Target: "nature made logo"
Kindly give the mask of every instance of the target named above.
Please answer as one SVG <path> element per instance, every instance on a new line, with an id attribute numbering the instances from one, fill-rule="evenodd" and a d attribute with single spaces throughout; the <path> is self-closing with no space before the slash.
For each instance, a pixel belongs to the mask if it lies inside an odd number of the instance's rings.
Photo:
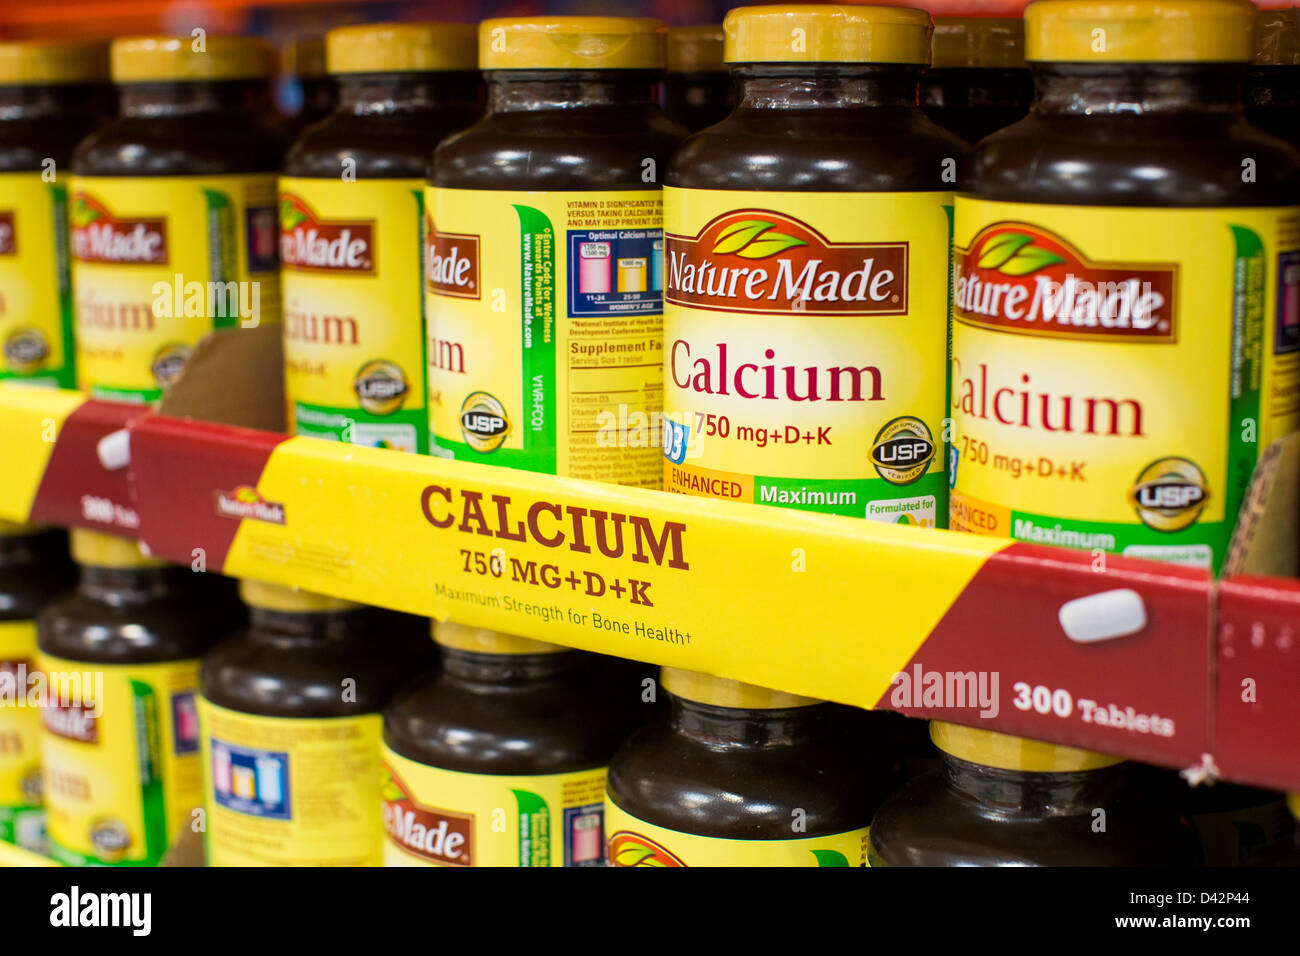
<path id="1" fill-rule="evenodd" d="M 715 217 L 694 237 L 666 235 L 668 276 L 664 298 L 669 302 L 698 309 L 775 314 L 846 315 L 889 315 L 907 312 L 908 242 L 835 243 L 799 219 L 769 210 L 745 209 Z"/>
<path id="2" fill-rule="evenodd" d="M 398 846 L 414 855 L 438 864 L 454 866 L 474 866 L 473 815 L 432 808 L 418 803 L 393 771 L 385 766 L 385 777 L 381 786 L 383 824 L 386 832 Z"/>
<path id="3" fill-rule="evenodd" d="M 285 524 L 285 510 L 283 504 L 266 500 L 256 488 L 245 485 L 228 492 L 218 490 L 214 496 L 216 514 L 229 518 L 257 520 L 281 525 Z"/>
<path id="4" fill-rule="evenodd" d="M 1188 527 L 1196 521 L 1204 510 L 1210 496 L 1208 484 L 1203 471 L 1191 460 L 1179 457 L 1166 457 L 1153 462 L 1143 469 L 1128 493 L 1128 499 L 1143 524 L 1157 531 L 1174 532 Z"/>
<path id="5" fill-rule="evenodd" d="M 95 744 L 99 742 L 97 719 L 92 709 L 76 704 L 69 704 L 48 700 L 44 705 L 41 712 L 43 725 L 47 731 L 57 736 L 78 742 Z"/>
<path id="6" fill-rule="evenodd" d="M 608 840 L 608 858 L 611 866 L 620 867 L 686 867 L 685 863 L 661 845 L 647 837 L 628 831 L 617 831 Z"/>
<path id="7" fill-rule="evenodd" d="M 165 217 L 135 218 L 117 218 L 100 199 L 79 191 L 74 197 L 72 208 L 72 251 L 75 259 L 82 262 L 133 265 L 164 265 L 168 263 L 167 224 Z"/>
<path id="8" fill-rule="evenodd" d="M 426 273 L 428 289 L 436 294 L 454 297 L 477 299 L 481 297 L 479 276 L 480 254 L 480 236 L 471 234 L 439 233 L 430 217 L 426 216 Z"/>
<path id="9" fill-rule="evenodd" d="M 963 323 L 1012 332 L 1078 338 L 1122 338 L 1135 341 L 1175 342 L 1177 264 L 1093 263 L 1063 239 L 1043 229 L 1020 222 L 991 224 L 979 233 L 969 248 L 955 250 L 954 316 Z"/>
<path id="10" fill-rule="evenodd" d="M 0 256 L 11 256 L 17 253 L 15 215 L 13 211 L 0 211 Z"/>
<path id="11" fill-rule="evenodd" d="M 374 275 L 373 248 L 375 228 L 374 220 L 340 221 L 321 219 L 302 198 L 290 193 L 282 193 L 280 204 L 280 266 L 294 271 Z"/>

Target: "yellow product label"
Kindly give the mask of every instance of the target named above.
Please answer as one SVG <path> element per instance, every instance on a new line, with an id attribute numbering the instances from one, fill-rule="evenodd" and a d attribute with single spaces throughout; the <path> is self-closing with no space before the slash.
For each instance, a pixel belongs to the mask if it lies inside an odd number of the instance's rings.
<path id="1" fill-rule="evenodd" d="M 426 192 L 426 266 L 431 452 L 436 455 L 559 475 L 658 489 L 661 481 L 657 427 L 662 401 L 662 201 L 660 191 L 515 192 L 432 188 Z"/>
<path id="2" fill-rule="evenodd" d="M 1294 208 L 1142 209 L 990 202 L 963 196 L 956 201 L 951 411 L 954 422 L 952 528 L 1023 540 L 1219 568 L 1256 461 L 1269 443 L 1300 425 L 1300 211 Z"/>
<path id="3" fill-rule="evenodd" d="M 944 192 L 874 193 L 746 192 L 669 188 L 664 189 L 666 251 L 663 461 L 665 490 L 928 527 L 945 526 L 947 513 L 944 430 L 951 194 Z"/>
<path id="4" fill-rule="evenodd" d="M 64 182 L 46 180 L 41 171 L 0 173 L 0 349 L 0 379 L 14 378 L 31 383 L 63 388 L 74 388 L 72 311 L 68 257 L 67 188 Z"/>
<path id="5" fill-rule="evenodd" d="M 421 248 L 424 183 L 422 179 L 383 179 L 360 182 L 282 177 L 280 181 L 280 233 L 284 326 L 285 382 L 289 421 L 295 434 L 411 452 L 428 453 Z"/>
<path id="6" fill-rule="evenodd" d="M 36 663 L 37 643 L 35 624 L 29 620 L 0 622 L 0 842 L 14 843 L 35 850 L 42 849 L 44 834 L 44 814 L 42 808 L 41 729 L 40 697 L 36 691 L 41 681 Z"/>
<path id="7" fill-rule="evenodd" d="M 501 866 L 508 867 L 599 866 L 604 864 L 603 798 L 607 769 L 603 767 L 569 773 L 512 776 L 464 773 L 439 769 L 406 758 L 384 745 L 385 772 L 383 786 L 384 863 L 389 866 Z"/>
<path id="8" fill-rule="evenodd" d="M 383 721 L 379 714 L 315 719 L 264 717 L 223 708 L 200 698 L 200 711 L 203 728 L 204 799 L 207 810 L 207 861 L 209 866 L 376 866 L 381 864 L 380 769 L 379 749 Z"/>
<path id="9" fill-rule="evenodd" d="M 43 709 L 43 754 L 49 835 L 55 857 L 68 864 L 156 865 L 182 827 L 193 825 L 193 813 L 200 803 L 199 727 L 196 705 L 199 665 L 198 659 L 154 664 L 111 665 L 73 661 L 41 654 L 38 662 L 48 681 Z"/>
<path id="10" fill-rule="evenodd" d="M 616 867 L 676 867 L 699 866 L 762 867 L 857 867 L 866 865 L 869 827 L 839 833 L 790 839 L 746 840 L 711 837 L 687 833 L 650 824 L 626 812 L 607 796 L 605 810 L 609 864 Z"/>
<path id="11" fill-rule="evenodd" d="M 98 398 L 142 403 L 155 401 L 179 374 L 198 340 L 215 329 L 280 322 L 275 174 L 159 177 L 75 177 L 71 214 L 72 272 L 76 322 L 78 386 Z"/>

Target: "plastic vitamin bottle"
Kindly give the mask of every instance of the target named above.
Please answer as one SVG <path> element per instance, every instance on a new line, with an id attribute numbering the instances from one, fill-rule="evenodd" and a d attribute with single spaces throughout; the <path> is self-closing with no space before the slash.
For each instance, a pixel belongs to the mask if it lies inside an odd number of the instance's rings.
<path id="1" fill-rule="evenodd" d="M 683 131 L 664 116 L 656 100 L 664 63 L 664 26 L 655 20 L 602 17 L 490 19 L 479 26 L 479 61 L 488 85 L 487 116 L 437 149 L 426 204 L 434 223 L 427 231 L 429 406 L 433 454 L 565 476 L 659 488 L 661 467 L 654 414 L 661 408 L 662 258 L 661 188 L 664 164 Z"/>
<path id="2" fill-rule="evenodd" d="M 1248 119 L 1269 132 L 1295 145 L 1300 144 L 1300 8 L 1293 7 L 1285 10 L 1259 10 L 1256 16 L 1255 49 L 1253 62 L 1247 74 L 1245 89 L 1245 108 Z"/>
<path id="3" fill-rule="evenodd" d="M 103 43 L 31 42 L 0 42 L 0 289 L 4 289 L 4 307 L 0 313 L 0 380 L 17 377 L 26 383 L 75 388 L 73 322 L 66 229 L 72 151 L 78 141 L 93 130 L 112 109 L 112 93 L 108 83 L 107 46 Z"/>
<path id="4" fill-rule="evenodd" d="M 201 714 L 208 866 L 369 866 L 381 862 L 379 799 L 381 710 L 398 683 L 433 663 L 433 648 L 426 638 L 419 647 L 373 627 L 380 618 L 363 605 L 245 579 L 239 590 L 250 611 L 250 627 L 224 638 L 203 657 Z"/>
<path id="5" fill-rule="evenodd" d="M 609 861 L 614 866 L 859 866 L 865 864 L 870 816 L 899 781 L 891 754 L 878 742 L 867 712 L 684 670 L 663 668 L 661 685 L 671 698 L 670 720 L 640 730 L 619 749 L 610 765 L 606 804 Z"/>
<path id="6" fill-rule="evenodd" d="M 221 620 L 181 585 L 187 572 L 142 555 L 136 542 L 76 528 L 71 533 L 71 554 L 81 569 L 77 589 L 45 608 L 38 618 L 39 664 L 49 683 L 43 715 L 43 754 L 49 835 L 54 857 L 67 864 L 156 865 L 182 828 L 192 826 L 201 798 L 197 697 L 200 655 L 216 636 L 212 622 Z"/>
<path id="7" fill-rule="evenodd" d="M 1253 856 L 1289 844 L 1293 828 L 1285 794 L 1222 782 L 1189 786 L 1176 771 L 1152 767 L 1134 766 L 1131 775 L 1152 801 L 1163 801 L 1189 820 L 1200 841 L 1206 866 L 1245 866 Z"/>
<path id="8" fill-rule="evenodd" d="M 295 136 L 307 127 L 325 118 L 337 108 L 339 97 L 338 85 L 327 69 L 324 36 L 298 37 L 287 45 L 284 51 L 284 72 L 297 83 L 300 99 L 300 107 L 290 118 L 290 127 Z"/>
<path id="9" fill-rule="evenodd" d="M 604 864 L 603 794 L 609 758 L 630 729 L 625 710 L 615 699 L 607 673 L 591 655 L 511 635 L 446 623 L 435 625 L 434 635 L 443 652 L 443 670 L 435 677 L 399 691 L 384 712 L 384 858 L 387 865 L 508 866 L 595 866 Z"/>
<path id="10" fill-rule="evenodd" d="M 263 41 L 245 37 L 207 36 L 202 52 L 186 37 L 125 37 L 111 43 L 111 73 L 120 97 L 120 115 L 81 142 L 72 161 L 76 178 L 71 217 L 78 385 L 95 397 L 132 402 L 154 402 L 178 375 L 198 340 L 215 329 L 253 326 L 280 321 L 275 173 L 285 149 L 269 114 L 267 85 L 272 55 Z"/>
<path id="11" fill-rule="evenodd" d="M 1244 0 L 1151 0 L 1122 4 L 1085 0 L 1037 0 L 1026 9 L 1026 55 L 1035 73 L 1038 95 L 1028 118 L 983 140 L 973 156 L 973 177 L 956 200 L 951 402 L 955 430 L 951 521 L 960 530 L 1219 568 L 1255 462 L 1270 442 L 1300 425 L 1300 405 L 1278 398 L 1300 389 L 1300 153 L 1243 120 L 1240 89 L 1251 56 L 1254 7 Z"/>
<path id="12" fill-rule="evenodd" d="M 932 527 L 947 521 L 943 428 L 947 338 L 947 281 L 951 196 L 966 144 L 928 119 L 917 106 L 917 82 L 930 54 L 930 17 L 921 10 L 897 7 L 811 6 L 740 7 L 726 15 L 726 56 L 737 84 L 739 104 L 729 118 L 689 138 L 672 158 L 664 192 L 666 246 L 664 483 L 672 491 Z"/>
<path id="13" fill-rule="evenodd" d="M 36 617 L 42 608 L 73 582 L 73 566 L 68 562 L 66 536 L 57 531 L 0 521 L 0 842 L 9 842 L 39 853 L 46 850 L 42 787 L 40 698 L 31 694 L 38 686 Z"/>
<path id="14" fill-rule="evenodd" d="M 1024 27 L 1021 18 L 953 17 L 935 19 L 931 67 L 922 78 L 920 100 L 925 111 L 936 123 L 959 134 L 970 143 L 1023 118 L 1027 114 L 1033 95 L 1033 81 L 1024 59 Z"/>
<path id="15" fill-rule="evenodd" d="M 428 454 L 421 240 L 424 182 L 432 149 L 448 134 L 469 125 L 476 115 L 479 80 L 476 70 L 475 27 L 460 24 L 416 23 L 341 27 L 326 35 L 330 74 L 340 83 L 340 107 L 324 122 L 304 133 L 291 149 L 280 184 L 281 250 L 286 394 L 290 427 L 296 434 Z"/>
<path id="16" fill-rule="evenodd" d="M 871 824 L 870 866 L 1118 866 L 1195 865 L 1201 862 L 1200 846 L 1189 824 L 1162 801 L 1145 801 L 1128 779 L 1121 758 L 935 721 L 931 736 L 942 754 L 943 769 L 913 778 L 879 809 Z"/>
<path id="17" fill-rule="evenodd" d="M 1244 863 L 1250 866 L 1284 866 L 1293 867 L 1300 866 L 1300 793 L 1289 793 L 1285 799 L 1292 821 L 1292 828 L 1289 839 L 1257 849 Z"/>
<path id="18" fill-rule="evenodd" d="M 724 59 L 724 32 L 721 25 L 669 28 L 667 36 L 667 71 L 664 97 L 665 111 L 670 118 L 692 132 L 708 127 L 725 118 L 735 106 L 734 86 Z"/>

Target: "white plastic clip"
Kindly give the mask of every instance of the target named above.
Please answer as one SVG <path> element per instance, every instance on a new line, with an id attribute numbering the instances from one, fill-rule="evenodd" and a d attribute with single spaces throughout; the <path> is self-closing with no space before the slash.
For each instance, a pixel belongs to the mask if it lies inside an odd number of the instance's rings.
<path id="1" fill-rule="evenodd" d="M 130 438 L 128 429 L 123 428 L 110 433 L 99 440 L 96 447 L 98 459 L 103 467 L 109 471 L 115 471 L 126 467 L 130 461 Z"/>
<path id="2" fill-rule="evenodd" d="M 1066 635 L 1075 642 L 1088 643 L 1109 640 L 1134 634 L 1145 628 L 1148 619 L 1142 596 L 1132 589 L 1114 589 L 1071 600 L 1060 606 L 1058 619 Z"/>

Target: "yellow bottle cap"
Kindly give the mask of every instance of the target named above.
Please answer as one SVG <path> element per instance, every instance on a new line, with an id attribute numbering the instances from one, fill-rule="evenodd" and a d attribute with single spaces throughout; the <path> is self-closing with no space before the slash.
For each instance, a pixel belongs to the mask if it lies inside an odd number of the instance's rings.
<path id="1" fill-rule="evenodd" d="M 295 613 L 317 613 L 354 610 L 365 606 L 358 603 L 289 587 L 272 584 L 251 579 L 241 579 L 239 583 L 239 594 L 244 603 L 250 607 L 266 610 Z"/>
<path id="2" fill-rule="evenodd" d="M 1257 12 L 1255 32 L 1256 43 L 1254 63 L 1263 66 L 1300 65 L 1300 8 L 1293 7 L 1285 10 L 1261 10 Z"/>
<path id="3" fill-rule="evenodd" d="M 569 652 L 570 648 L 486 629 L 466 626 L 447 621 L 434 623 L 432 629 L 434 641 L 443 647 L 482 654 L 505 655 L 530 655 Z"/>
<path id="4" fill-rule="evenodd" d="M 107 42 L 20 41 L 0 43 L 0 85 L 47 85 L 107 82 L 109 74 Z"/>
<path id="5" fill-rule="evenodd" d="M 1287 805 L 1293 817 L 1300 822 L 1300 792 L 1288 793 L 1286 799 Z"/>
<path id="6" fill-rule="evenodd" d="M 74 528 L 70 534 L 70 548 L 73 559 L 77 564 L 94 567 L 117 569 L 138 569 L 168 567 L 168 561 L 143 555 L 137 541 L 86 529 Z"/>
<path id="7" fill-rule="evenodd" d="M 287 44 L 282 53 L 281 59 L 284 72 L 301 79 L 319 79 L 327 75 L 324 37 L 320 36 L 299 37 Z"/>
<path id="8" fill-rule="evenodd" d="M 830 62 L 924 64 L 929 62 L 932 24 L 929 14 L 922 10 L 905 7 L 814 5 L 781 5 L 731 9 L 723 22 L 726 35 L 725 56 L 726 62 Z"/>
<path id="9" fill-rule="evenodd" d="M 112 42 L 110 54 L 112 80 L 117 83 L 213 81 L 266 78 L 274 71 L 275 53 L 268 43 L 259 38 L 208 34 L 202 37 L 143 36 L 119 38 Z"/>
<path id="10" fill-rule="evenodd" d="M 663 666 L 661 670 L 661 682 L 665 690 L 675 696 L 696 702 L 725 708 L 764 710 L 797 708 L 819 704 L 823 701 L 684 669 Z"/>
<path id="11" fill-rule="evenodd" d="M 1019 18 L 969 17 L 935 18 L 932 45 L 932 68 L 987 68 L 1012 69 L 1025 67 L 1024 42 L 1024 22 Z"/>
<path id="12" fill-rule="evenodd" d="M 727 68 L 723 57 L 725 36 L 723 25 L 704 25 L 685 27 L 669 28 L 667 36 L 667 72 L 674 73 L 726 72 Z"/>
<path id="13" fill-rule="evenodd" d="M 469 24 L 433 22 L 419 23 L 384 23 L 341 27 L 327 31 L 326 40 L 328 70 L 332 74 L 457 71 L 477 69 L 475 42 L 476 27 Z"/>
<path id="14" fill-rule="evenodd" d="M 556 69 L 579 70 L 629 69 L 660 70 L 665 64 L 665 25 L 657 19 L 640 18 L 583 16 L 502 18 L 484 20 L 479 27 L 479 60 L 482 69 Z"/>
<path id="15" fill-rule="evenodd" d="M 932 721 L 930 727 L 931 739 L 941 751 L 968 762 L 1001 769 L 1040 773 L 1085 771 L 1108 767 L 1124 762 L 1123 758 L 940 721 Z"/>
<path id="16" fill-rule="evenodd" d="M 1025 8 L 1026 58 L 1030 61 L 1065 62 L 1247 62 L 1252 58 L 1255 7 L 1247 0 L 1035 0 Z"/>

